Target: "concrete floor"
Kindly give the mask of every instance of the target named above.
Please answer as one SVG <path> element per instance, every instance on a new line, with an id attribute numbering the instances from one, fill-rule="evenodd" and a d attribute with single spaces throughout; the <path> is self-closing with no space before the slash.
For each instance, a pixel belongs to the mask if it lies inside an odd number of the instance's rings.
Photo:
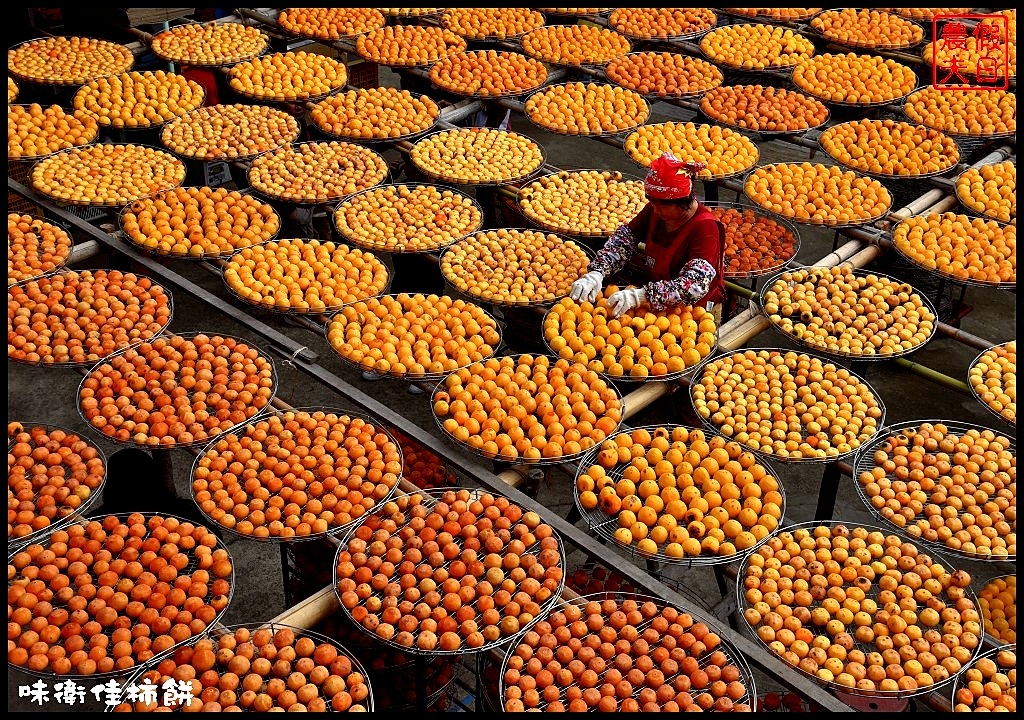
<path id="1" fill-rule="evenodd" d="M 872 363 L 865 376 L 885 404 L 887 424 L 928 419 L 945 419 L 1012 432 L 974 399 L 945 389 L 889 362 Z M 76 411 L 75 398 L 82 375 L 70 370 L 37 368 L 8 363 L 8 419 L 55 424 L 88 436 L 109 454 L 118 449 L 91 431 Z M 225 539 L 236 566 L 235 596 L 222 621 L 227 625 L 268 621 L 286 610 L 278 546 L 229 537 Z M 321 364 L 337 376 L 406 416 L 413 423 L 439 435 L 426 395 L 410 395 L 404 382 L 386 379 L 370 384 L 333 354 L 324 337 L 281 321 L 278 317 L 257 310 L 252 314 L 317 352 Z M 594 140 L 551 136 L 519 116 L 512 118 L 512 129 L 529 135 L 544 145 L 550 165 L 568 168 L 610 168 L 640 176 L 644 173 L 621 150 Z M 964 331 L 998 343 L 1015 338 L 1016 305 L 1014 293 L 971 287 L 964 298 L 971 309 L 959 325 Z M 786 521 L 796 523 L 813 520 L 820 487 L 822 465 L 777 465 L 787 495 Z M 251 330 L 179 291 L 174 293 L 175 315 L 170 328 L 176 332 L 211 331 L 252 338 Z M 279 381 L 277 396 L 293 406 L 346 407 L 343 399 L 274 355 Z M 937 337 L 910 358 L 917 364 L 965 381 L 968 365 L 979 352 L 948 338 Z M 537 498 L 564 517 L 572 506 L 572 473 L 555 468 L 539 483 Z M 851 523 L 878 524 L 857 495 L 850 477 L 841 479 L 834 517 Z M 673 398 L 660 401 L 630 422 L 634 425 L 681 422 L 680 408 L 690 404 L 683 388 Z M 187 261 L 169 261 L 173 269 L 237 307 L 244 307 L 226 291 L 220 278 Z M 832 232 L 800 227 L 802 243 L 797 262 L 810 264 L 832 250 Z M 669 572 L 665 577 L 682 583 L 699 597 L 715 599 L 720 595 L 711 570 Z M 180 496 L 188 499 L 193 455 L 184 451 L 171 451 L 175 485 Z M 779 143 L 761 143 L 761 163 L 807 159 L 808 150 Z M 8 697 L 13 709 L 29 709 L 18 697 L 17 687 L 32 682 L 24 673 L 10 668 Z M 977 578 L 976 591 L 987 578 L 1006 573 L 1007 569 L 981 563 L 959 562 Z M 748 347 L 795 347 L 770 328 L 749 341 Z M 690 113 L 659 103 L 650 122 L 693 118 Z M 111 267 L 109 258 L 97 255 L 82 267 Z M 581 552 L 570 557 L 569 567 L 583 560 Z M 450 446 L 454 466 L 462 451 Z M 382 82 L 394 82 L 394 78 L 382 68 Z M 733 200 L 731 191 L 723 191 L 721 200 Z M 47 706 L 41 711 L 58 711 L 62 706 Z M 333 560 L 324 556 L 318 560 L 329 565 Z"/>

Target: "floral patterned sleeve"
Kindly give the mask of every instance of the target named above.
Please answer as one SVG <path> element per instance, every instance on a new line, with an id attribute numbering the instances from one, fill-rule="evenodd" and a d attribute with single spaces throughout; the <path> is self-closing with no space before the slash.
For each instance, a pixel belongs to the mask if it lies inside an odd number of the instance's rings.
<path id="1" fill-rule="evenodd" d="M 654 309 L 659 311 L 670 305 L 691 305 L 706 295 L 716 275 L 715 268 L 706 260 L 698 258 L 686 262 L 675 279 L 649 282 L 645 287 L 646 300 Z"/>
<path id="2" fill-rule="evenodd" d="M 606 278 L 622 270 L 631 256 L 637 249 L 639 242 L 628 225 L 622 224 L 614 231 L 605 244 L 596 254 L 594 261 L 590 265 L 590 270 L 601 272 Z"/>

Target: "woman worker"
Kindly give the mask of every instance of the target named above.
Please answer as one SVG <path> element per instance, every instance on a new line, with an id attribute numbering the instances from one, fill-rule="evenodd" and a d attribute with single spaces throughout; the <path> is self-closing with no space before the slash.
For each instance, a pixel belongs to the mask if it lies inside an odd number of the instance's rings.
<path id="1" fill-rule="evenodd" d="M 588 272 L 572 285 L 569 297 L 578 302 L 596 302 L 606 277 L 621 272 L 625 280 L 633 286 L 613 293 L 607 300 L 613 318 L 647 303 L 653 310 L 661 310 L 670 305 L 700 306 L 713 313 L 716 323 L 720 324 L 725 297 L 724 266 L 725 231 L 722 223 L 693 196 L 693 177 L 705 167 L 703 163 L 684 162 L 668 152 L 653 161 L 644 182 L 645 192 L 648 202 L 630 222 L 619 226 L 597 254 Z"/>

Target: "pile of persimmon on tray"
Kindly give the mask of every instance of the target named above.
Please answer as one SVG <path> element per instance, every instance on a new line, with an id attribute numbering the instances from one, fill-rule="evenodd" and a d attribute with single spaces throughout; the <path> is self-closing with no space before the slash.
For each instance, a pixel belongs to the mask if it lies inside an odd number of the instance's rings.
<path id="1" fill-rule="evenodd" d="M 37 673 L 85 676 L 125 671 L 193 637 L 204 634 L 226 608 L 233 592 L 234 565 L 227 551 L 209 528 L 170 516 L 133 513 L 124 517 L 112 515 L 96 519 L 83 519 L 53 533 L 41 543 L 33 543 L 13 554 L 8 563 L 8 664 Z"/>
<path id="2" fill-rule="evenodd" d="M 335 565 L 335 589 L 346 612 L 363 630 L 386 642 L 419 653 L 455 653 L 492 647 L 519 634 L 557 598 L 564 581 L 564 558 L 560 540 L 536 512 L 526 511 L 500 496 L 463 489 L 404 494 L 388 502 L 351 533 L 340 546 Z"/>

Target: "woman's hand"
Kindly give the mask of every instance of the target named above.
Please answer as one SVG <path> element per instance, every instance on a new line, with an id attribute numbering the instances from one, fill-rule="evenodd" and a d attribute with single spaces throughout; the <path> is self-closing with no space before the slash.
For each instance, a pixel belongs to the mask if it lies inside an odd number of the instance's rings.
<path id="1" fill-rule="evenodd" d="M 595 271 L 591 271 L 586 274 L 576 281 L 571 287 L 569 295 L 571 299 L 579 303 L 586 301 L 593 303 L 597 298 L 600 293 L 603 283 L 604 277 L 602 273 Z"/>

